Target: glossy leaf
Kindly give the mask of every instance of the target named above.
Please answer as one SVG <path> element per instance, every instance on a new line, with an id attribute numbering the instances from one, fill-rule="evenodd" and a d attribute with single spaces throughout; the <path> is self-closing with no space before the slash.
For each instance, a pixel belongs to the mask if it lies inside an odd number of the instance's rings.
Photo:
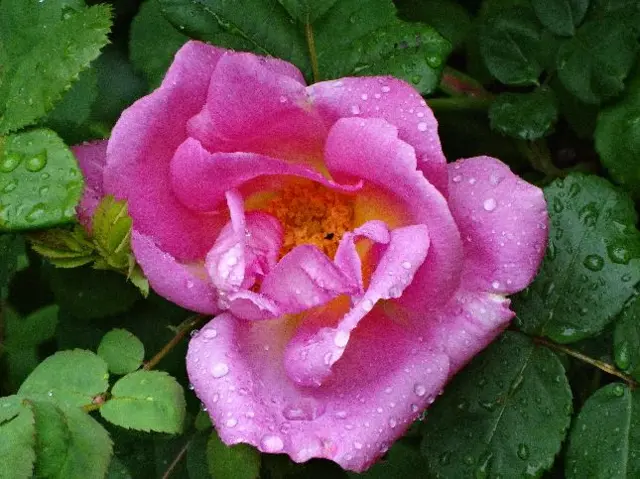
<path id="1" fill-rule="evenodd" d="M 600 389 L 587 400 L 574 423 L 570 436 L 565 471 L 567 479 L 600 478 L 632 479 L 640 476 L 640 392 L 630 390 L 626 385 L 619 383 L 612 383 Z"/>
<path id="2" fill-rule="evenodd" d="M 640 302 L 636 295 L 629 303 L 615 323 L 614 336 L 614 354 L 616 365 L 622 370 L 640 380 Z"/>
<path id="3" fill-rule="evenodd" d="M 602 178 L 573 173 L 563 180 L 557 180 L 544 189 L 550 217 L 549 243 L 540 272 L 531 286 L 513 300 L 513 308 L 517 314 L 517 323 L 526 333 L 546 336 L 559 343 L 570 343 L 599 333 L 621 310 L 634 291 L 634 284 L 640 280 L 640 234 L 635 226 L 637 216 L 631 199 Z"/>
<path id="4" fill-rule="evenodd" d="M 532 0 L 532 5 L 539 20 L 544 26 L 557 35 L 571 36 L 575 33 L 575 29 L 583 20 L 589 5 L 589 0 Z"/>
<path id="5" fill-rule="evenodd" d="M 245 444 L 239 444 L 232 446 L 228 446 L 222 442 L 215 431 L 210 436 L 207 445 L 207 460 L 211 477 L 242 479 L 255 479 L 259 477 L 260 467 L 260 453 L 254 448 Z"/>
<path id="6" fill-rule="evenodd" d="M 15 479 L 26 479 L 31 478 L 35 459 L 35 420 L 32 410 L 26 406 L 18 396 L 0 397 L 0 459 L 0 478 Z"/>
<path id="7" fill-rule="evenodd" d="M 75 216 L 75 207 L 81 196 L 83 180 L 75 158 L 63 141 L 51 130 L 38 129 L 29 132 L 10 135 L 4 138 L 0 137 L 0 192 L 0 230 L 17 230 L 41 228 L 53 226 L 71 221 Z"/>
<path id="8" fill-rule="evenodd" d="M 72 438 L 66 415 L 54 403 L 43 401 L 34 401 L 28 400 L 27 403 L 35 415 L 36 442 L 35 449 L 37 455 L 35 470 L 36 477 L 62 478 L 61 474 L 68 456 Z"/>
<path id="9" fill-rule="evenodd" d="M 553 92 L 547 89 L 539 89 L 530 93 L 501 93 L 492 104 L 489 110 L 489 116 L 491 124 L 491 128 L 504 134 L 523 140 L 536 140 L 549 133 L 557 120 L 558 110 Z"/>

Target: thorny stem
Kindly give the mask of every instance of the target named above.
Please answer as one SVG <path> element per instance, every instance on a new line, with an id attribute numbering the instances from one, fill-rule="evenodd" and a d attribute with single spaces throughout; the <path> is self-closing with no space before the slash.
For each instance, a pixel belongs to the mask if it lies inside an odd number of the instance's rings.
<path id="1" fill-rule="evenodd" d="M 305 24 L 305 32 L 311 63 L 313 78 L 314 83 L 318 82 L 320 78 L 319 72 L 318 61 L 313 31 L 311 23 L 307 20 Z"/>
<path id="2" fill-rule="evenodd" d="M 632 377 L 620 371 L 615 367 L 610 364 L 604 362 L 590 357 L 584 354 L 563 345 L 552 342 L 540 337 L 534 337 L 533 339 L 536 343 L 544 345 L 550 348 L 564 353 L 593 366 L 607 373 L 617 377 L 625 381 L 631 388 L 635 388 L 639 386 L 639 383 Z"/>
<path id="3" fill-rule="evenodd" d="M 185 455 L 192 440 L 189 440 L 181 449 L 176 456 L 163 475 L 161 479 L 168 479 L 171 475 L 176 467 L 178 465 Z"/>
<path id="4" fill-rule="evenodd" d="M 185 336 L 188 333 L 209 316 L 203 315 L 197 315 L 189 318 L 179 325 L 176 333 L 172 339 L 156 354 L 148 361 L 144 364 L 143 369 L 148 370 L 153 369 Z"/>

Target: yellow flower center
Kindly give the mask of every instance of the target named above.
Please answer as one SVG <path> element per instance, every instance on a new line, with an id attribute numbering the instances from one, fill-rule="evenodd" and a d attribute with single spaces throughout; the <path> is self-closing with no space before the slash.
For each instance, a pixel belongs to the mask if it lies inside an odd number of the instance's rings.
<path id="1" fill-rule="evenodd" d="M 338 245 L 344 233 L 353 229 L 354 217 L 354 197 L 336 192 L 318 183 L 310 181 L 297 181 L 285 187 L 268 200 L 262 210 L 274 216 L 281 222 L 284 232 L 283 246 L 280 253 L 282 257 L 298 245 L 311 244 L 316 246 L 331 258 L 335 255 Z"/>

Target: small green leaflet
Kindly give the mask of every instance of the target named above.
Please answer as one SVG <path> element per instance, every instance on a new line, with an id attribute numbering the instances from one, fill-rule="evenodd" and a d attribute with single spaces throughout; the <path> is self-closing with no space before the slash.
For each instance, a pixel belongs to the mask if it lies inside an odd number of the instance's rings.
<path id="1" fill-rule="evenodd" d="M 514 332 L 507 332 L 491 345 L 453 378 L 443 394 L 430 409 L 423 430 L 422 451 L 427 460 L 430 476 L 458 478 L 500 476 L 505 478 L 520 477 L 538 477 L 553 464 L 569 425 L 572 406 L 572 396 L 563 366 L 554 353 L 544 347 L 536 346 L 527 336 Z"/>
<path id="2" fill-rule="evenodd" d="M 623 97 L 617 102 L 610 106 L 603 108 L 598 115 L 595 133 L 595 146 L 602 162 L 614 180 L 633 192 L 634 196 L 640 197 L 640 140 L 640 70 L 638 70 L 632 79 Z"/>
<path id="3" fill-rule="evenodd" d="M 501 93 L 490 106 L 489 113 L 491 128 L 504 134 L 523 140 L 536 140 L 548 134 L 557 120 L 558 110 L 553 92 L 545 87 L 530 93 Z"/>
<path id="4" fill-rule="evenodd" d="M 39 129 L 0 138 L 0 212 L 0 230 L 19 230 L 49 227 L 72 221 L 75 217 L 75 207 L 82 193 L 83 179 L 75 158 L 63 141 L 52 130 Z"/>
<path id="5" fill-rule="evenodd" d="M 575 28 L 582 22 L 589 6 L 589 0 L 532 0 L 531 2 L 537 16 L 541 23 L 552 32 L 558 35 L 571 36 L 575 33 Z"/>
<path id="6" fill-rule="evenodd" d="M 3 65 L 3 81 L 0 85 L 0 134 L 11 132 L 33 123 L 48 113 L 82 71 L 97 57 L 101 49 L 108 41 L 107 37 L 111 24 L 111 9 L 104 4 L 88 8 L 66 6 L 63 0 L 48 0 L 46 7 L 36 0 L 3 0 L 0 7 L 0 61 Z M 40 29 L 39 35 L 25 35 L 25 30 L 32 33 L 35 28 Z"/>
<path id="7" fill-rule="evenodd" d="M 125 200 L 119 201 L 115 200 L 113 196 L 107 195 L 101 201 L 94 213 L 92 223 L 92 237 L 104 264 L 97 267 L 113 269 L 117 271 L 128 269 L 132 262 L 130 243 L 132 220 L 127 211 L 127 204 Z"/>
<path id="8" fill-rule="evenodd" d="M 67 458 L 71 441 L 71 435 L 66 416 L 56 405 L 50 402 L 27 400 L 27 403 L 35 415 L 36 437 L 36 444 L 35 449 L 37 457 L 35 471 L 37 477 L 59 477 L 65 463 Z"/>
<path id="9" fill-rule="evenodd" d="M 127 374 L 137 369 L 141 366 L 144 356 L 144 345 L 138 338 L 128 331 L 123 329 L 113 329 L 104 336 L 97 349 L 97 354 L 107 362 L 110 371 L 115 374 Z"/>
<path id="10" fill-rule="evenodd" d="M 109 377 L 106 362 L 91 351 L 78 350 L 62 351 L 58 352 L 41 362 L 21 386 L 18 392 L 19 396 L 47 401 L 51 401 L 62 407 L 77 408 L 91 404 L 94 398 L 107 390 Z"/>
<path id="11" fill-rule="evenodd" d="M 64 268 L 75 268 L 89 263 L 95 260 L 97 257 L 94 246 L 88 238 L 83 226 L 76 224 L 71 230 L 54 228 L 33 232 L 28 237 L 33 249 L 57 267 Z"/>
<path id="12" fill-rule="evenodd" d="M 640 279 L 640 234 L 635 226 L 637 217 L 632 200 L 601 177 L 572 174 L 564 179 L 558 179 L 544 189 L 550 217 L 549 243 L 540 272 L 532 284 L 515 298 L 512 305 L 517 314 L 516 323 L 528 334 L 544 335 L 559 343 L 570 343 L 598 334 L 622 309 L 634 292 L 634 286 Z"/>
<path id="13" fill-rule="evenodd" d="M 182 431 L 186 411 L 186 407 L 183 389 L 174 378 L 163 372 L 157 371 L 137 371 L 125 376 L 116 382 L 111 391 L 111 398 L 100 408 L 100 412 L 104 419 L 122 427 L 139 430 L 163 432 L 175 434 Z"/>
<path id="14" fill-rule="evenodd" d="M 214 430 L 210 436 L 207 445 L 207 459 L 209 467 L 209 472 L 213 478 L 254 479 L 259 478 L 260 468 L 260 453 L 254 448 L 245 444 L 239 444 L 229 447 L 222 442 Z"/>
<path id="15" fill-rule="evenodd" d="M 587 22 L 579 28 L 575 36 L 561 45 L 557 55 L 556 65 L 558 77 L 566 89 L 583 102 L 597 104 L 618 94 L 624 89 L 624 81 L 634 64 L 639 47 L 636 36 L 631 28 L 614 19 L 607 18 Z"/>
<path id="16" fill-rule="evenodd" d="M 640 303 L 639 296 L 634 296 L 617 320 L 615 324 L 614 335 L 614 356 L 616 364 L 620 369 L 636 378 L 640 380 Z"/>
<path id="17" fill-rule="evenodd" d="M 566 479 L 602 478 L 634 479 L 640 476 L 640 390 L 631 391 L 626 385 L 619 383 L 612 383 L 600 389 L 587 400 L 579 414 L 571 430 L 565 466 Z"/>
<path id="18" fill-rule="evenodd" d="M 0 459 L 0 479 L 26 479 L 31 478 L 35 459 L 35 421 L 33 411 L 28 408 L 18 396 L 0 397 Z"/>

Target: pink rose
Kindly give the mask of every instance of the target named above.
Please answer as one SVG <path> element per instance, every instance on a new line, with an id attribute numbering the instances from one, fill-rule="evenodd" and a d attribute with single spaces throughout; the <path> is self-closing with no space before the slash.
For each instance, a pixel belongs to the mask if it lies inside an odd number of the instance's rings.
<path id="1" fill-rule="evenodd" d="M 513 315 L 505 296 L 525 288 L 534 276 L 543 255 L 547 234 L 546 206 L 541 190 L 516 177 L 501 161 L 487 157 L 466 159 L 447 165 L 438 138 L 436 120 L 420 95 L 407 84 L 393 77 L 349 78 L 306 86 L 297 68 L 280 60 L 227 51 L 193 41 L 180 49 L 161 87 L 123 112 L 107 143 L 75 148 L 90 185 L 81 207 L 81 218 L 87 219 L 98 198 L 106 192 L 127 200 L 134 223 L 132 247 L 155 292 L 186 308 L 217 316 L 191 340 L 187 361 L 189 377 L 225 443 L 249 443 L 266 453 L 286 453 L 299 462 L 315 457 L 327 458 L 352 471 L 365 471 L 433 401 L 450 378 L 504 329 Z M 107 153 L 102 185 L 100 169 Z"/>

